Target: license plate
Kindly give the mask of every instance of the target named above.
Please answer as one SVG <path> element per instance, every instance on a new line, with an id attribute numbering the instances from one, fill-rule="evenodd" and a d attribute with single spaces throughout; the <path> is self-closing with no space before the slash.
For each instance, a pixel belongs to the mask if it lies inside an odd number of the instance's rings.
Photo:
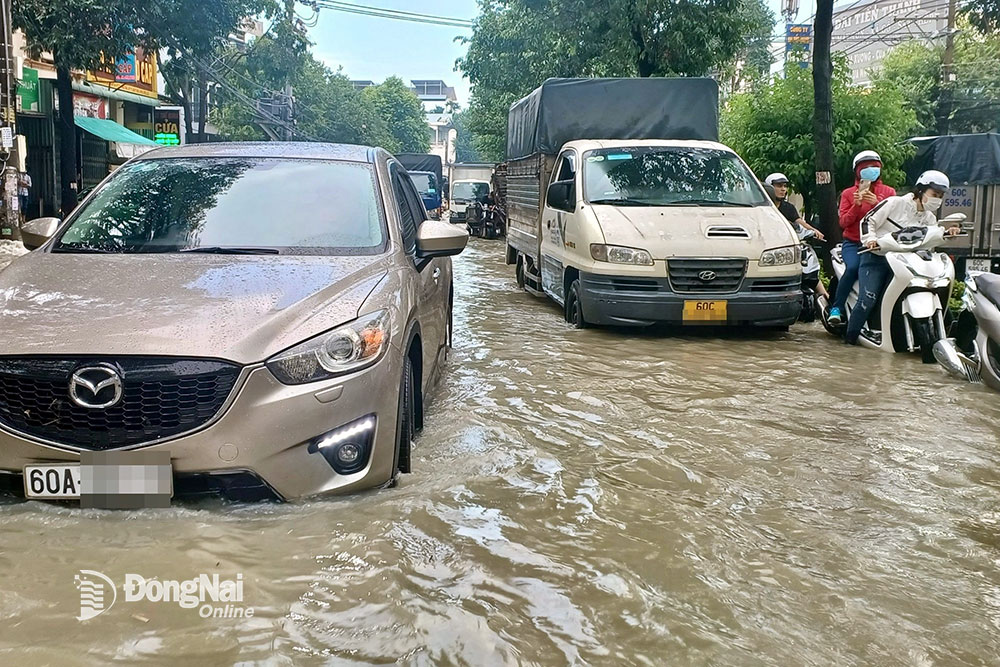
<path id="1" fill-rule="evenodd" d="M 992 259 L 988 258 L 968 258 L 966 261 L 966 271 L 991 272 Z"/>
<path id="2" fill-rule="evenodd" d="M 727 301 L 723 300 L 687 300 L 684 302 L 683 315 L 683 321 L 695 323 L 698 322 L 714 322 L 727 320 Z"/>
<path id="3" fill-rule="evenodd" d="M 31 465 L 25 466 L 23 471 L 25 492 L 26 498 L 41 499 L 76 499 L 80 498 L 81 478 L 80 464 L 68 464 L 66 465 Z"/>
<path id="4" fill-rule="evenodd" d="M 80 464 L 33 464 L 23 467 L 25 496 L 30 499 L 80 499 L 82 508 L 137 509 L 148 507 L 168 507 L 173 493 L 172 469 L 168 451 L 151 452 L 82 452 Z"/>

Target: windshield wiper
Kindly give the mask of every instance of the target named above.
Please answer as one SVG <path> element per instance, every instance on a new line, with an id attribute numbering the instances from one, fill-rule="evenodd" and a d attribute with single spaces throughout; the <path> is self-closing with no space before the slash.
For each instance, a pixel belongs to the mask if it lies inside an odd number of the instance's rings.
<path id="1" fill-rule="evenodd" d="M 53 248 L 51 252 L 56 253 L 68 253 L 91 254 L 119 254 L 115 251 L 88 246 L 57 245 Z"/>
<path id="2" fill-rule="evenodd" d="M 603 199 L 589 200 L 589 204 L 620 206 L 656 206 L 657 204 L 651 202 L 632 199 L 608 198 Z"/>
<path id="3" fill-rule="evenodd" d="M 753 204 L 723 200 L 707 199 L 689 199 L 685 200 L 676 200 L 662 205 L 669 206 L 686 206 L 690 205 L 697 206 L 722 206 L 745 207 L 753 207 Z"/>
<path id="4" fill-rule="evenodd" d="M 275 255 L 280 254 L 280 250 L 276 248 L 258 247 L 235 247 L 212 246 L 181 249 L 176 252 L 183 253 L 216 254 L 227 255 L 225 254 L 238 255 Z"/>

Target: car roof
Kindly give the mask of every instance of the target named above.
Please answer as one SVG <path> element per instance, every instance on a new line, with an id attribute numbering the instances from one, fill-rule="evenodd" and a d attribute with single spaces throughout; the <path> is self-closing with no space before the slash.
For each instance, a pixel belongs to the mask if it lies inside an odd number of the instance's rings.
<path id="1" fill-rule="evenodd" d="M 367 146 L 313 142 L 211 142 L 213 143 L 192 144 L 176 147 L 165 147 L 152 150 L 139 156 L 136 160 L 172 159 L 177 158 L 242 158 L 246 157 L 265 158 L 316 159 L 374 163 L 379 149 Z"/>

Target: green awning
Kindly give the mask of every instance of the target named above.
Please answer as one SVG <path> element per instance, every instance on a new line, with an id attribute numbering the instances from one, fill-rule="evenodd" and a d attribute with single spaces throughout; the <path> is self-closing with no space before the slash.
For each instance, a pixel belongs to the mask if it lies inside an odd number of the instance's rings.
<path id="1" fill-rule="evenodd" d="M 78 81 L 74 80 L 72 86 L 73 90 L 105 98 L 130 102 L 146 106 L 157 107 L 161 104 L 158 99 L 135 94 L 119 89 L 111 88 L 106 86 L 85 81 Z"/>
<path id="2" fill-rule="evenodd" d="M 144 137 L 113 121 L 77 115 L 74 119 L 77 126 L 88 132 L 108 141 L 123 143 L 151 145 L 158 145 L 152 140 Z"/>

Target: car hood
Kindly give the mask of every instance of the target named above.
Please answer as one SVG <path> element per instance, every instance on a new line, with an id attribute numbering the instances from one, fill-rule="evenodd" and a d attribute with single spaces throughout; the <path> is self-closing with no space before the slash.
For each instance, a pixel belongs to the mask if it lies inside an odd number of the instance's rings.
<path id="1" fill-rule="evenodd" d="M 152 355 L 220 358 L 244 364 L 262 361 L 275 353 L 355 318 L 362 304 L 388 270 L 386 257 L 133 255 L 55 254 L 35 252 L 17 259 L 0 273 L 0 320 L 4 334 L 3 355 Z"/>
<path id="2" fill-rule="evenodd" d="M 679 256 L 714 256 L 757 257 L 765 249 L 796 244 L 798 240 L 787 221 L 771 206 L 762 206 L 749 208 L 725 207 L 619 207 L 598 205 L 593 207 L 607 244 L 642 248 L 648 250 L 656 260 Z M 737 228 L 744 230 L 746 235 L 741 234 Z"/>

